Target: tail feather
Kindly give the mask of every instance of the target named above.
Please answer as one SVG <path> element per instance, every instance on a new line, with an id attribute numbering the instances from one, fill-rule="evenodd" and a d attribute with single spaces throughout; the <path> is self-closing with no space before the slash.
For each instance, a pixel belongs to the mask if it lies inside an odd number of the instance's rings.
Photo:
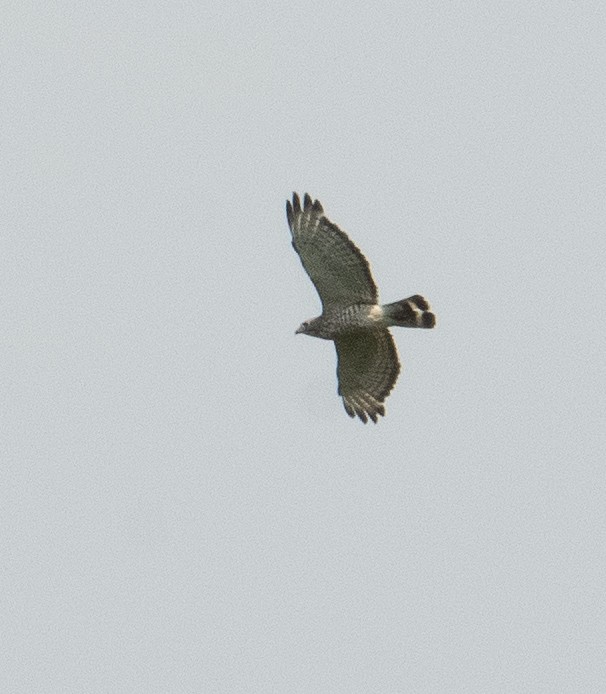
<path id="1" fill-rule="evenodd" d="M 384 317 L 390 321 L 392 325 L 406 327 L 431 328 L 435 326 L 436 319 L 434 314 L 431 310 L 429 304 L 425 298 L 419 295 L 415 295 L 408 298 L 389 304 L 383 305 Z"/>

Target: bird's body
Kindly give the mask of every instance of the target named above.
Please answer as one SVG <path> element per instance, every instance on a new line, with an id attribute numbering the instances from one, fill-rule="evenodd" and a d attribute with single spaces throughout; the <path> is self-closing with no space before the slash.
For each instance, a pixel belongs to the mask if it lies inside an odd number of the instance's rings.
<path id="1" fill-rule="evenodd" d="M 365 423 L 369 417 L 374 421 L 385 412 L 383 402 L 396 382 L 400 369 L 396 348 L 388 328 L 392 326 L 432 328 L 435 324 L 435 317 L 425 299 L 418 294 L 391 304 L 380 305 L 378 301 L 378 292 L 367 261 L 360 251 L 340 229 L 326 218 L 321 204 L 305 194 L 303 208 L 297 194 L 293 194 L 293 202 L 287 201 L 287 217 L 293 240 L 293 245 L 319 294 L 323 305 L 321 316 L 302 323 L 296 332 L 334 341 L 337 350 L 339 391 L 347 413 L 353 417 L 357 415 Z"/>
<path id="2" fill-rule="evenodd" d="M 359 330 L 363 331 L 382 326 L 384 320 L 382 307 L 376 304 L 354 304 L 344 307 L 328 307 L 321 316 L 304 322 L 296 332 L 311 335 L 322 339 L 333 340 L 343 335 Z"/>

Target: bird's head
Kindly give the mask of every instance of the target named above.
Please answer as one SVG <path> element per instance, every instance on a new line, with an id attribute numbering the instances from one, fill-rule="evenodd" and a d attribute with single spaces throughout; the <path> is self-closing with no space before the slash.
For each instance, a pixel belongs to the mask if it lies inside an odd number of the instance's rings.
<path id="1" fill-rule="evenodd" d="M 306 334 L 312 336 L 319 336 L 321 329 L 320 323 L 318 318 L 314 318 L 303 322 L 297 329 L 294 334 Z"/>

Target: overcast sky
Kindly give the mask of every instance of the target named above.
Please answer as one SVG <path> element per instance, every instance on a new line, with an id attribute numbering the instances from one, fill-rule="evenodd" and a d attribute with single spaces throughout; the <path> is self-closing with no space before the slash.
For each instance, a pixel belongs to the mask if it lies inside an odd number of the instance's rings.
<path id="1" fill-rule="evenodd" d="M 2 610 L 0 688 L 4 692 L 208 692 L 227 693 L 606 692 L 606 271 L 606 9 L 603 2 L 216 2 L 204 2 L 14 3 L 3 11 L 1 55 L 0 264 L 0 589 Z M 348 418 L 336 393 L 334 346 L 293 332 L 301 321 L 319 313 L 319 301 L 290 244 L 283 203 L 293 190 L 310 193 L 366 253 L 385 302 L 420 293 L 429 299 L 439 320 L 435 331 L 393 330 L 404 368 L 382 421 L 366 425 Z"/>

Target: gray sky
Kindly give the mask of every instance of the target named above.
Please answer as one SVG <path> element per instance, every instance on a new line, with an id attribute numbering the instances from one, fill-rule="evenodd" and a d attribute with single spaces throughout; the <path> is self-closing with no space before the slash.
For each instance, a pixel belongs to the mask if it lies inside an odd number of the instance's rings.
<path id="1" fill-rule="evenodd" d="M 0 503 L 2 650 L 0 689 L 7 692 L 361 692 L 594 692 L 606 690 L 606 439 L 605 276 L 606 184 L 606 10 L 603 2 L 206 2 L 200 3 L 16 3 L 3 11 L 1 130 L 1 372 Z M 435 331 L 395 330 L 404 370 L 379 425 L 348 419 L 336 394 L 334 347 L 293 333 L 301 321 L 319 312 L 319 302 L 290 245 L 283 204 L 293 190 L 311 193 L 366 253 L 385 302 L 422 292 L 439 317 Z"/>

